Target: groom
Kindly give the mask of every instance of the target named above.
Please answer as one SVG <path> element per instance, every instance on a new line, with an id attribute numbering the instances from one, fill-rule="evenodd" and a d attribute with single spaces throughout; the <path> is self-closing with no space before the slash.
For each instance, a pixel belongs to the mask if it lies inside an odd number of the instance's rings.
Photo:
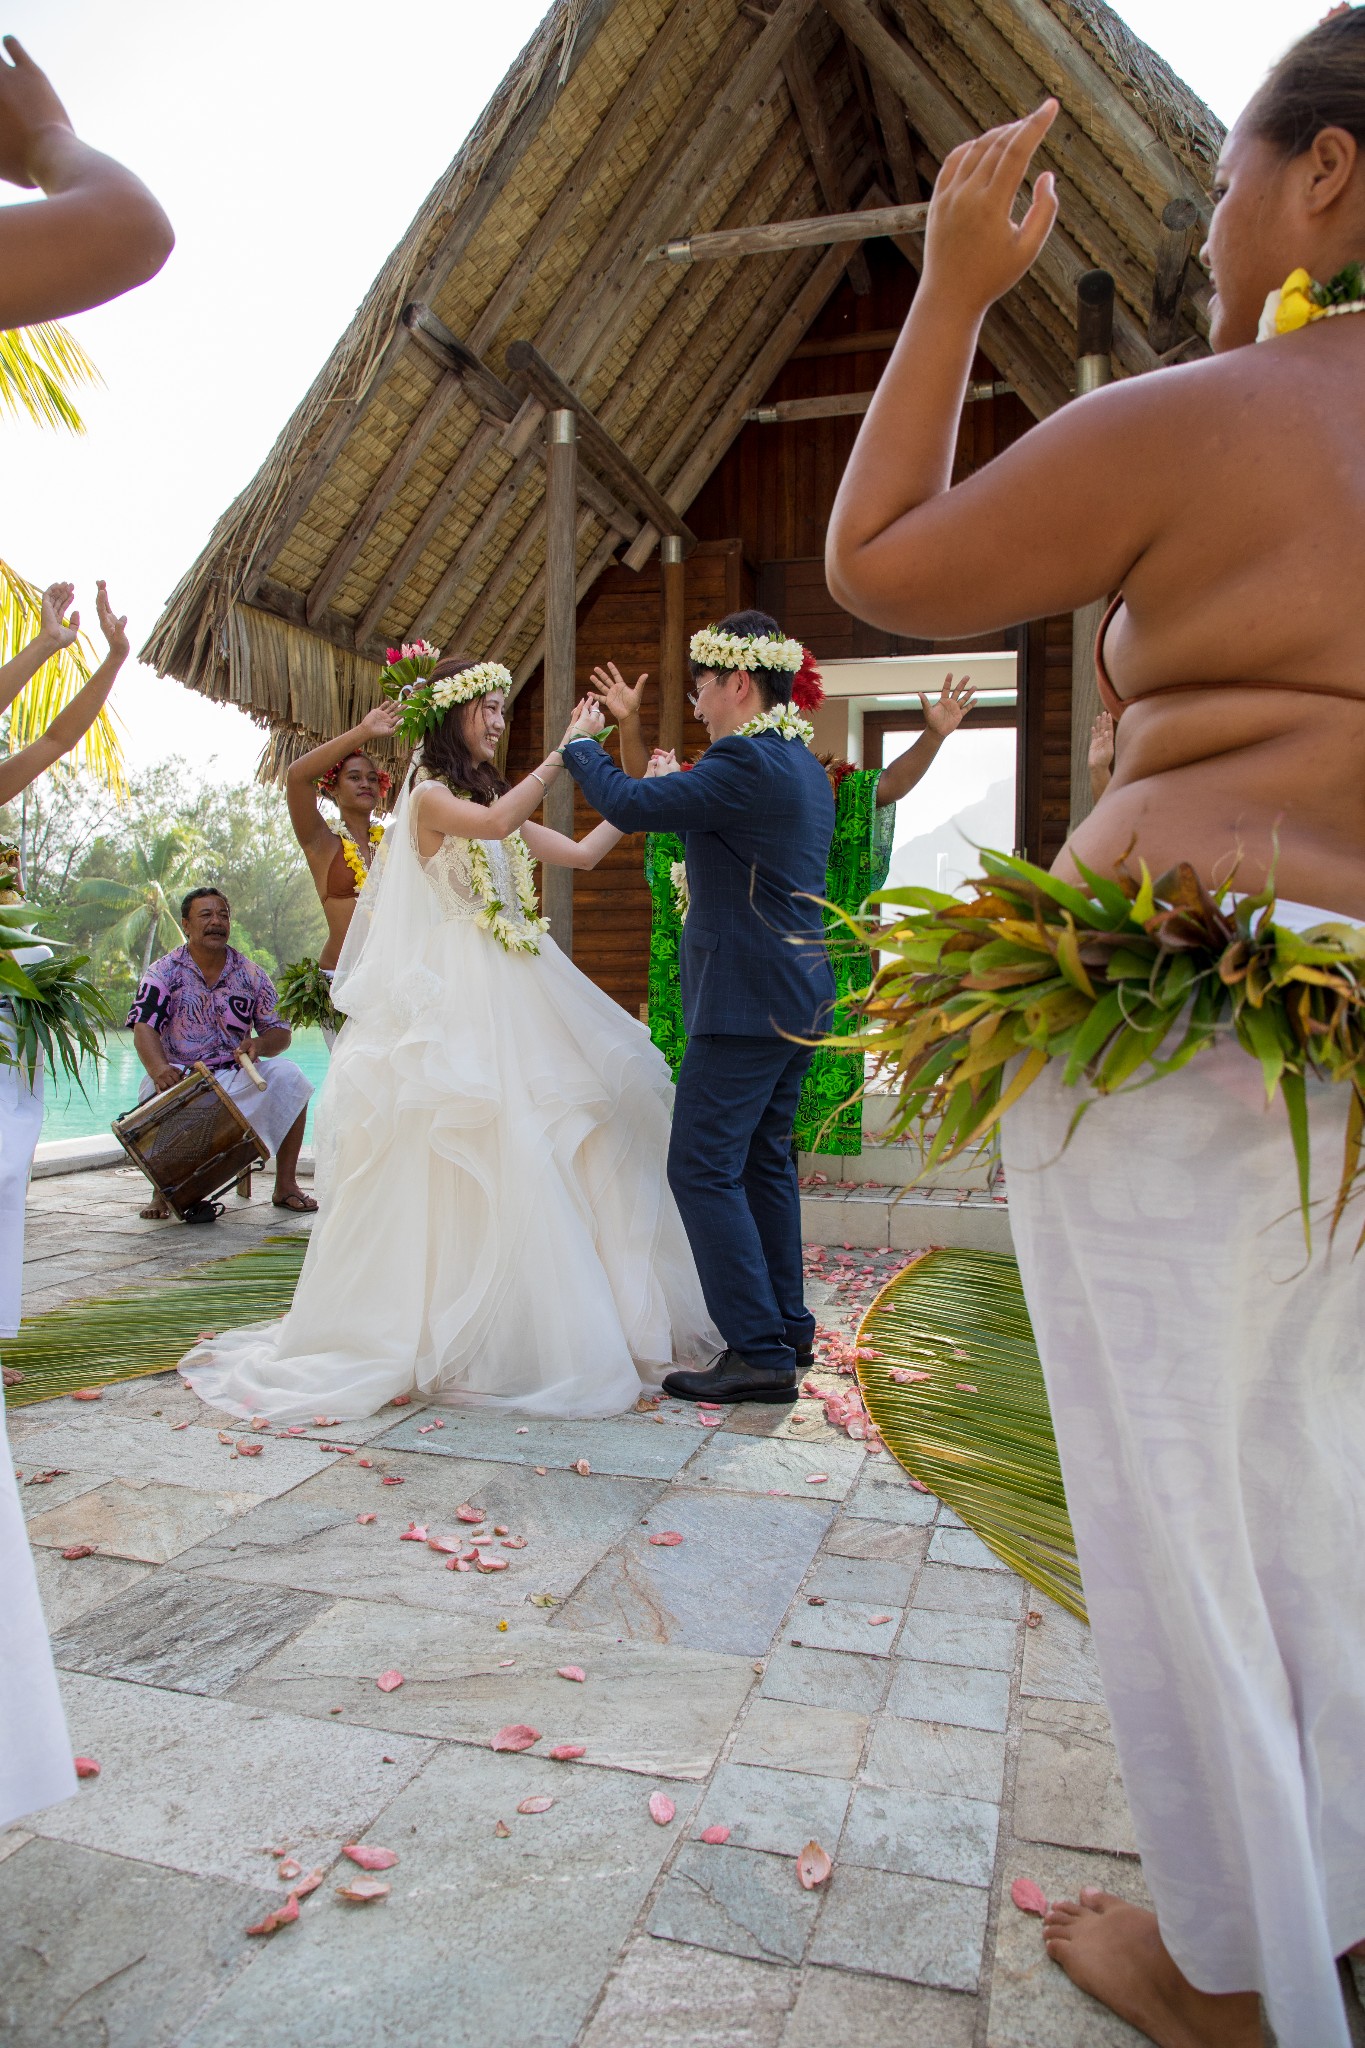
<path id="1" fill-rule="evenodd" d="M 688 1043 L 678 1078 L 668 1164 L 669 1181 L 694 1253 L 707 1305 L 728 1347 L 707 1371 L 673 1371 L 662 1384 L 674 1397 L 705 1402 L 791 1401 L 812 1358 L 815 1321 L 804 1304 L 799 1191 L 791 1151 L 792 1123 L 812 1049 L 800 1042 L 828 1026 L 834 991 L 820 908 L 835 814 L 828 776 L 805 742 L 811 734 L 790 705 L 792 683 L 805 651 L 763 613 L 746 610 L 692 637 L 692 704 L 712 743 L 690 773 L 654 769 L 645 781 L 625 776 L 590 736 L 603 724 L 599 706 L 583 706 L 562 758 L 594 809 L 621 831 L 672 831 L 684 835 L 690 903 L 680 943 L 681 992 Z"/>

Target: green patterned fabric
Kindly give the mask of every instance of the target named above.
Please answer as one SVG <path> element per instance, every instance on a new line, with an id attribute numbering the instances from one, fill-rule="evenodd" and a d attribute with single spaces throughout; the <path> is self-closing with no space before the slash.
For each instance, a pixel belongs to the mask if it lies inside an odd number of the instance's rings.
<path id="1" fill-rule="evenodd" d="M 884 886 L 890 862 L 895 820 L 895 806 L 877 807 L 878 769 L 844 773 L 836 791 L 836 819 L 827 872 L 826 893 L 832 907 L 855 916 L 869 895 Z M 816 1051 L 805 1081 L 794 1125 L 795 1142 L 801 1151 L 855 1156 L 862 1151 L 862 1112 L 863 1060 L 861 1054 L 845 1055 L 822 1048 Z M 831 912 L 826 915 L 826 935 L 836 983 L 836 1007 L 832 1030 L 837 1034 L 849 1028 L 848 1004 L 852 994 L 867 987 L 872 975 L 872 958 Z"/>
<path id="2" fill-rule="evenodd" d="M 896 819 L 894 805 L 879 809 L 875 800 L 880 771 L 851 771 L 844 774 L 836 793 L 836 819 L 825 888 L 831 904 L 853 916 L 870 894 L 885 885 Z M 679 946 L 682 926 L 674 896 L 670 867 L 684 858 L 683 840 L 676 834 L 651 834 L 646 837 L 645 872 L 652 899 L 648 989 L 649 1026 L 652 1038 L 676 1077 L 686 1045 L 679 984 Z M 795 1140 L 801 1150 L 844 1155 L 861 1152 L 862 1057 L 817 1051 L 804 1085 L 795 1123 Z M 835 1030 L 844 1028 L 850 995 L 870 980 L 871 957 L 830 913 L 825 922 L 836 984 Z"/>

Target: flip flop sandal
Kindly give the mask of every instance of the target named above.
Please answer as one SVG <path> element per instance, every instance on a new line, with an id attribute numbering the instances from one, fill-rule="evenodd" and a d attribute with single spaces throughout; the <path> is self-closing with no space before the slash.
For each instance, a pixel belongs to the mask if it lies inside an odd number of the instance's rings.
<path id="1" fill-rule="evenodd" d="M 272 1206 L 299 1214 L 312 1214 L 317 1212 L 319 1206 L 315 1200 L 300 1193 L 277 1197 L 272 1197 Z"/>

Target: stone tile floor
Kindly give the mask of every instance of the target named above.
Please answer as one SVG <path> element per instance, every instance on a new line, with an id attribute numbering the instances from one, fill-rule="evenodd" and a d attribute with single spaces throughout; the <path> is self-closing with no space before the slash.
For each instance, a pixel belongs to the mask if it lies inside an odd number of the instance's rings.
<path id="1" fill-rule="evenodd" d="M 101 1762 L 75 1798 L 0 1835 L 0 2039 L 7 2048 L 293 2048 L 366 2043 L 489 2048 L 1115 2048 L 1140 2038 L 1071 1989 L 1008 1894 L 1020 1874 L 1058 1895 L 1089 1881 L 1144 1895 L 1087 1632 L 1029 1589 L 894 1464 L 827 1428 L 819 1403 L 736 1411 L 713 1429 L 680 1403 L 601 1422 L 565 1425 L 400 1406 L 361 1427 L 218 1435 L 218 1421 L 167 1375 L 107 1389 L 98 1406 L 59 1401 L 11 1411 L 10 1429 L 76 1751 Z M 115 1170 L 37 1182 L 30 1200 L 30 1303 L 35 1307 L 221 1254 L 297 1224 L 258 1194 L 209 1232 L 137 1222 L 137 1181 Z M 809 1296 L 824 1326 L 846 1333 L 902 1255 L 860 1252 L 842 1269 L 814 1261 Z M 340 1849 L 360 1839 L 397 1852 L 382 1903 L 345 1905 L 334 1890 L 357 1872 Z M 245 1930 L 285 1896 L 278 1853 L 324 1875 L 294 1924 L 265 1939 Z M 404 1530 L 472 1540 L 468 1504 L 483 1511 L 490 1571 L 464 1570 Z M 802 1891 L 793 1859 L 815 1837 L 834 1859 L 823 1890 Z M 514 1721 L 542 1732 L 524 1754 L 493 1753 L 490 1738 Z M 650 1817 L 653 1792 L 673 1802 L 667 1825 Z"/>

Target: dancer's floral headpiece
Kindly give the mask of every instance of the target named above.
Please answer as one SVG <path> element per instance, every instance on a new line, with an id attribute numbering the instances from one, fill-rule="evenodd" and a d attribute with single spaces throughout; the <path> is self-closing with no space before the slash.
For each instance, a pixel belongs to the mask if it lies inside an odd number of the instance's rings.
<path id="1" fill-rule="evenodd" d="M 434 682 L 431 677 L 440 657 L 440 649 L 422 641 L 387 650 L 388 662 L 380 678 L 384 693 L 401 704 L 398 736 L 411 745 L 439 723 L 451 706 L 468 703 L 481 696 L 512 689 L 513 679 L 507 667 L 496 661 L 479 662 Z"/>
<path id="2" fill-rule="evenodd" d="M 336 764 L 317 780 L 316 787 L 323 796 L 336 802 L 341 770 L 345 764 L 344 760 Z M 379 806 L 387 809 L 393 779 L 387 771 L 376 766 L 376 772 L 379 791 Z M 364 749 L 356 749 L 354 753 L 363 753 Z M 355 758 L 354 754 L 344 758 Z"/>

